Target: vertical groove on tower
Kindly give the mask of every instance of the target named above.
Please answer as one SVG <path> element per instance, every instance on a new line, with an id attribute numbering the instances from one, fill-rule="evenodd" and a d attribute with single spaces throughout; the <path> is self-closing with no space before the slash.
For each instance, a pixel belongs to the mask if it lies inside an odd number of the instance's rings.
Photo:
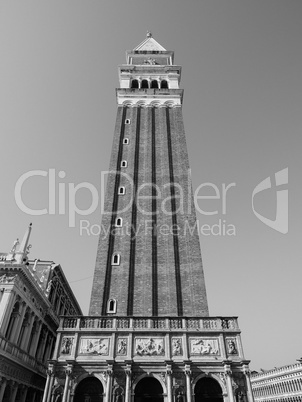
<path id="1" fill-rule="evenodd" d="M 178 316 L 183 316 L 182 294 L 181 283 L 180 268 L 179 247 L 177 225 L 176 207 L 175 196 L 174 178 L 173 165 L 172 146 L 171 133 L 170 120 L 169 109 L 167 106 L 166 111 L 167 137 L 168 145 L 169 168 L 170 176 L 170 181 L 171 203 L 172 222 L 173 228 L 173 244 L 174 248 L 175 268 L 176 286 L 177 306 Z M 177 232 L 175 234 L 174 228 Z"/>
<path id="2" fill-rule="evenodd" d="M 136 203 L 138 182 L 139 156 L 140 134 L 140 115 L 141 113 L 140 106 L 137 107 L 136 132 L 135 154 L 134 161 L 133 188 L 132 214 L 131 225 L 130 251 L 129 268 L 128 296 L 127 315 L 133 315 L 133 304 L 134 286 L 135 264 L 136 237 L 137 211 L 137 207 Z"/>
<path id="3" fill-rule="evenodd" d="M 124 106 L 123 109 L 122 119 L 120 133 L 118 155 L 117 160 L 115 181 L 113 201 L 110 228 L 108 244 L 107 262 L 104 287 L 102 309 L 102 315 L 106 315 L 107 307 L 107 302 L 109 298 L 110 287 L 111 281 L 111 273 L 112 269 L 111 260 L 114 248 L 114 243 L 115 237 L 113 227 L 114 229 L 115 221 L 117 216 L 118 206 L 118 191 L 120 183 L 120 175 L 121 163 L 123 151 L 123 141 L 125 129 L 125 121 L 127 110 L 127 106 Z"/>
<path id="4" fill-rule="evenodd" d="M 158 286 L 157 263 L 157 214 L 157 206 L 156 197 L 157 193 L 156 186 L 156 147 L 155 124 L 155 110 L 152 106 L 152 315 L 157 317 L 158 313 Z"/>

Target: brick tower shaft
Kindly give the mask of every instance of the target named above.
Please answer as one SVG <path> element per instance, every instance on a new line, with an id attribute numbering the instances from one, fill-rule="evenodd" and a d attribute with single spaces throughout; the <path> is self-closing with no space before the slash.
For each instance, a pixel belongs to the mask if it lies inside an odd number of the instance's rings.
<path id="1" fill-rule="evenodd" d="M 118 109 L 102 221 L 102 231 L 99 241 L 89 315 L 148 316 L 208 316 L 206 293 L 190 176 L 189 165 L 182 113 L 183 90 L 179 89 L 181 67 L 173 64 L 174 53 L 165 49 L 150 36 L 132 51 L 127 52 L 127 64 L 119 67 L 120 87 L 117 91 Z"/>

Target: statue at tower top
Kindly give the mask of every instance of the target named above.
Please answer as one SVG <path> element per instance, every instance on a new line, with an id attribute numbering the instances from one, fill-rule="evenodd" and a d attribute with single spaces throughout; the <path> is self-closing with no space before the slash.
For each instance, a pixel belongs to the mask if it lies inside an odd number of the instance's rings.
<path id="1" fill-rule="evenodd" d="M 152 36 L 152 33 L 149 31 L 147 31 L 146 37 L 149 38 L 153 37 Z"/>

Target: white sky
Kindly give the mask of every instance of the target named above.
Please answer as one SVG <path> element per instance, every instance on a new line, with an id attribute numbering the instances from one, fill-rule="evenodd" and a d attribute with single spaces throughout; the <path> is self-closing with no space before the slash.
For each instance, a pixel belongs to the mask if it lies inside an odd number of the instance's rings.
<path id="1" fill-rule="evenodd" d="M 55 215 L 31 216 L 18 209 L 14 196 L 15 185 L 20 176 L 28 171 L 53 169 L 66 172 L 66 178 L 56 178 L 57 198 L 59 183 L 92 183 L 100 191 L 100 172 L 108 168 L 116 112 L 115 89 L 118 85 L 117 66 L 125 62 L 125 50 L 134 48 L 144 39 L 147 30 L 151 30 L 155 39 L 166 48 L 175 51 L 175 62 L 183 67 L 181 85 L 185 90 L 183 111 L 194 187 L 209 181 L 221 188 L 223 184 L 237 183 L 228 193 L 226 215 L 222 215 L 221 203 L 216 199 L 199 205 L 208 210 L 219 210 L 213 217 L 200 215 L 200 224 L 215 224 L 221 219 L 236 226 L 236 236 L 200 236 L 211 316 L 235 315 L 239 317 L 246 359 L 251 359 L 251 369 L 268 368 L 295 362 L 301 355 L 301 214 L 301 114 L 302 98 L 301 61 L 301 17 L 302 5 L 300 1 L 257 0 L 159 1 L 118 1 L 76 0 L 28 1 L 2 0 L 0 7 L 0 105 L 1 171 L 0 250 L 7 253 L 17 237 L 22 237 L 29 222 L 33 222 L 31 258 L 51 259 L 61 264 L 86 315 L 88 310 L 97 245 L 97 236 L 80 235 L 80 219 L 87 219 L 91 225 L 100 223 L 100 211 L 77 219 L 75 228 L 68 228 L 68 215 Z M 284 235 L 266 226 L 252 213 L 251 200 L 253 189 L 260 181 L 287 167 L 289 171 L 289 233 Z M 48 208 L 48 178 L 35 176 L 24 184 L 22 195 L 25 203 L 33 209 Z M 258 195 L 255 204 L 256 211 L 275 220 L 276 189 Z M 80 208 L 88 208 L 91 200 L 87 192 L 81 191 L 76 199 Z"/>

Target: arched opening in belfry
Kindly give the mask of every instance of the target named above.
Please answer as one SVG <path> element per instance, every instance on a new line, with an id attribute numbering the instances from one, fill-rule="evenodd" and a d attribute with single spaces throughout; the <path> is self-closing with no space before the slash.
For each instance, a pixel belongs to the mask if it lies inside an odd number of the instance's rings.
<path id="1" fill-rule="evenodd" d="M 156 378 L 152 377 L 145 377 L 139 381 L 135 388 L 135 395 L 134 402 L 163 402 L 164 398 L 163 393 L 163 389 L 160 383 Z"/>
<path id="2" fill-rule="evenodd" d="M 141 84 L 141 88 L 145 89 L 149 88 L 149 85 L 148 80 L 144 80 L 146 79 L 142 80 Z"/>
<path id="3" fill-rule="evenodd" d="M 135 80 L 132 80 L 131 84 L 131 88 L 139 88 L 139 85 L 138 80 L 134 79 Z"/>
<path id="4" fill-rule="evenodd" d="M 195 397 L 195 402 L 223 402 L 223 398 L 222 391 L 220 384 L 214 379 L 209 377 L 204 377 L 197 381 L 194 391 Z"/>
<path id="5" fill-rule="evenodd" d="M 161 88 L 163 89 L 167 89 L 168 87 L 168 82 L 166 80 L 162 80 L 161 83 Z"/>
<path id="6" fill-rule="evenodd" d="M 156 80 L 152 80 L 151 83 L 151 88 L 158 88 L 158 81 Z"/>
<path id="7" fill-rule="evenodd" d="M 103 400 L 103 394 L 104 392 L 102 384 L 96 377 L 88 377 L 84 379 L 77 385 L 75 392 L 74 398 L 74 402 L 82 402 L 86 401 L 93 402 L 102 402 Z"/>

